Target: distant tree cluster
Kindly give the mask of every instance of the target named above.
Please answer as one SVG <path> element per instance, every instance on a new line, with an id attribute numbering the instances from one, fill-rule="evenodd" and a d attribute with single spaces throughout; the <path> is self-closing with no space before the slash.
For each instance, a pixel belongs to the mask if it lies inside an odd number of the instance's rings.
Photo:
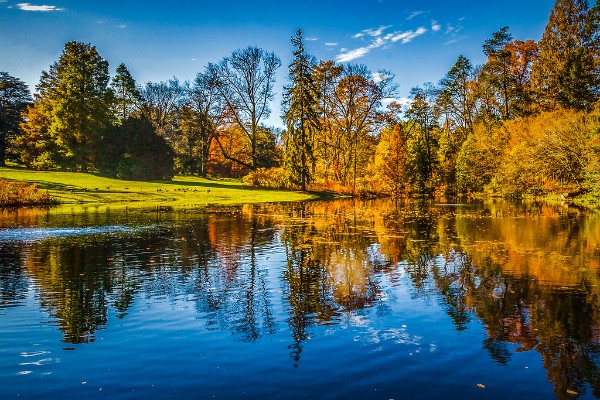
<path id="1" fill-rule="evenodd" d="M 318 61 L 306 51 L 300 29 L 292 39 L 293 55 L 282 105 L 283 132 L 265 125 L 274 96 L 275 74 L 281 63 L 276 54 L 250 46 L 207 66 L 192 82 L 166 81 L 138 86 L 124 64 L 119 66 L 111 80 L 107 63 L 90 44 L 68 42 L 59 60 L 42 76 L 33 100 L 23 82 L 4 73 L 0 74 L 0 165 L 7 157 L 30 168 L 93 171 L 116 177 L 146 179 L 171 177 L 175 173 L 205 175 L 247 176 L 245 182 L 263 186 L 323 190 L 369 195 L 448 194 L 487 192 L 505 195 L 600 192 L 600 28 L 600 5 L 589 6 L 587 0 L 557 0 L 541 41 L 515 40 L 506 26 L 497 31 L 482 45 L 487 61 L 478 67 L 461 55 L 440 82 L 411 89 L 409 105 L 402 106 L 392 100 L 397 94 L 391 71 L 371 72 L 363 65 Z"/>

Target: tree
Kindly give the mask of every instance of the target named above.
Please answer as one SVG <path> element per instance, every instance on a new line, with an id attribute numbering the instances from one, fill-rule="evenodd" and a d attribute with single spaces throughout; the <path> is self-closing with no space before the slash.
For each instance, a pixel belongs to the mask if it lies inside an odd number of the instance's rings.
<path id="1" fill-rule="evenodd" d="M 375 166 L 378 174 L 381 178 L 384 191 L 390 194 L 392 197 L 397 198 L 406 193 L 409 189 L 408 160 L 406 133 L 402 124 L 398 123 L 383 130 L 377 149 L 375 160 Z"/>
<path id="2" fill-rule="evenodd" d="M 334 93 L 335 87 L 343 70 L 343 66 L 337 65 L 332 61 L 321 61 L 314 67 L 313 71 L 314 79 L 318 87 L 320 103 L 319 108 L 321 112 L 321 120 L 320 124 L 321 128 L 317 133 L 315 140 L 315 151 L 318 165 L 320 161 L 323 178 L 326 180 L 329 179 L 330 171 L 332 164 L 333 147 L 336 140 L 336 136 L 333 127 L 333 115 Z"/>
<path id="3" fill-rule="evenodd" d="M 557 0 L 552 10 L 543 36 L 539 44 L 539 54 L 532 67 L 532 83 L 537 95 L 538 101 L 543 109 L 553 109 L 559 106 L 578 109 L 587 109 L 598 99 L 600 91 L 600 78 L 598 68 L 598 56 L 600 49 L 598 41 L 598 5 L 590 12 L 587 0 Z"/>
<path id="4" fill-rule="evenodd" d="M 431 179 L 433 174 L 435 163 L 435 156 L 437 149 L 437 140 L 434 134 L 437 127 L 435 104 L 435 88 L 429 83 L 422 88 L 418 87 L 411 90 L 410 95 L 412 101 L 408 109 L 405 114 L 409 122 L 409 140 L 410 146 L 412 179 L 414 186 L 420 191 L 425 189 L 425 183 Z"/>
<path id="5" fill-rule="evenodd" d="M 382 119 L 381 101 L 392 96 L 396 88 L 393 82 L 393 75 L 387 71 L 379 71 L 375 76 L 363 65 L 350 64 L 345 66 L 336 83 L 331 100 L 331 111 L 330 115 L 335 141 L 332 146 L 332 164 L 335 176 L 343 185 L 350 185 L 354 191 L 357 187 L 357 178 L 365 174 L 367 165 L 374 153 L 375 145 L 375 135 Z"/>
<path id="6" fill-rule="evenodd" d="M 110 85 L 114 95 L 113 109 L 114 115 L 117 121 L 121 122 L 134 115 L 139 111 L 142 98 L 141 94 L 137 86 L 135 81 L 131 75 L 125 64 L 120 64 L 116 70 L 116 74 Z"/>
<path id="7" fill-rule="evenodd" d="M 8 147 L 10 140 L 18 134 L 19 129 L 19 125 L 23 120 L 21 112 L 26 106 L 32 102 L 31 95 L 26 84 L 19 79 L 12 76 L 5 72 L 0 72 L 0 166 L 4 166 L 7 154 Z"/>
<path id="8" fill-rule="evenodd" d="M 223 156 L 252 170 L 258 167 L 258 143 L 262 120 L 270 115 L 269 103 L 273 98 L 273 88 L 275 81 L 275 73 L 281 64 L 280 60 L 274 53 L 265 51 L 257 47 L 247 47 L 246 49 L 234 51 L 230 57 L 226 57 L 218 64 L 210 64 L 209 69 L 214 75 L 217 80 L 217 85 L 221 99 L 226 106 L 227 111 L 233 120 L 244 133 L 251 152 L 250 162 L 244 161 L 227 153 L 220 137 L 215 137 L 217 143 L 223 153 Z"/>
<path id="9" fill-rule="evenodd" d="M 180 113 L 180 142 L 185 143 L 186 153 L 186 163 L 189 168 L 189 172 L 197 172 L 206 178 L 211 146 L 220 129 L 224 127 L 226 120 L 226 110 L 225 103 L 221 100 L 218 88 L 218 80 L 214 69 L 206 68 L 205 72 L 197 74 L 192 86 L 187 88 L 186 101 Z"/>
<path id="10" fill-rule="evenodd" d="M 33 129 L 37 129 L 54 139 L 56 147 L 61 154 L 55 159 L 61 167 L 72 167 L 86 173 L 92 163 L 97 138 L 100 132 L 110 124 L 110 107 L 112 103 L 112 93 L 108 86 L 109 79 L 108 62 L 99 55 L 95 47 L 88 44 L 73 41 L 67 43 L 58 61 L 51 66 L 49 72 L 43 72 L 36 97 L 36 107 L 46 116 L 37 121 L 48 126 L 28 125 Z M 31 136 L 37 132 L 27 132 Z"/>
<path id="11" fill-rule="evenodd" d="M 321 126 L 317 83 L 314 78 L 313 71 L 315 63 L 312 57 L 306 53 L 302 39 L 302 33 L 299 28 L 295 36 L 291 40 L 295 48 L 294 59 L 289 67 L 289 73 L 291 85 L 285 88 L 283 104 L 284 110 L 284 120 L 287 126 L 287 132 L 284 150 L 285 168 L 289 171 L 291 178 L 295 183 L 300 184 L 302 190 L 306 190 L 307 185 L 312 179 L 312 173 L 315 167 L 315 135 Z"/>
<path id="12" fill-rule="evenodd" d="M 96 157 L 97 161 L 97 167 L 102 175 L 124 179 L 152 180 L 159 179 L 169 179 L 174 176 L 173 161 L 173 152 L 165 140 L 157 134 L 151 122 L 145 117 L 136 118 L 132 117 L 123 121 L 121 125 L 108 127 L 100 139 Z"/>
<path id="13" fill-rule="evenodd" d="M 459 130 L 456 133 L 465 138 L 467 133 L 472 132 L 477 102 L 477 99 L 473 74 L 473 68 L 470 61 L 465 57 L 461 55 L 447 74 L 440 82 L 440 88 L 438 98 L 438 105 L 442 110 L 446 117 L 446 122 L 449 122 Z"/>
<path id="14" fill-rule="evenodd" d="M 482 78 L 494 89 L 493 92 L 495 98 L 500 101 L 502 119 L 506 120 L 512 117 L 512 105 L 513 77 L 510 73 L 511 54 L 507 47 L 508 43 L 512 40 L 512 36 L 508 31 L 508 27 L 504 27 L 493 33 L 492 38 L 485 41 L 483 48 L 484 53 L 487 57 L 487 62 L 482 69 Z"/>
<path id="15" fill-rule="evenodd" d="M 178 79 L 174 78 L 167 81 L 157 83 L 147 82 L 141 93 L 143 101 L 141 110 L 143 115 L 153 124 L 157 133 L 165 138 L 168 142 L 172 142 L 176 133 L 177 127 L 176 115 L 179 108 L 183 102 L 183 96 L 185 92 L 185 88 L 180 83 Z"/>

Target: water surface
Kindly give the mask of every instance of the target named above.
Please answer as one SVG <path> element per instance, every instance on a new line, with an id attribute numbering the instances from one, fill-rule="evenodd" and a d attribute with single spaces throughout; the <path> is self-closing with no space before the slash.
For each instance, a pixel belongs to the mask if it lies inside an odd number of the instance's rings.
<path id="1" fill-rule="evenodd" d="M 600 220 L 597 214 L 539 203 L 487 202 L 483 203 L 387 202 L 336 201 L 281 205 L 259 205 L 191 212 L 95 212 L 60 214 L 39 210 L 0 211 L 0 396 L 4 398 L 208 398 L 431 399 L 594 398 L 600 396 Z"/>

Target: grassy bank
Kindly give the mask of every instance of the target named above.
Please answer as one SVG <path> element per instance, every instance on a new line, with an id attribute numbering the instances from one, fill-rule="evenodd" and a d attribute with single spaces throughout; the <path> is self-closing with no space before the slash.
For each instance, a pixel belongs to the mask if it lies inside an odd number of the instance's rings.
<path id="1" fill-rule="evenodd" d="M 319 196 L 300 192 L 273 190 L 264 190 L 242 187 L 240 180 L 222 179 L 205 179 L 196 177 L 178 176 L 170 181 L 158 181 L 144 182 L 113 179 L 85 173 L 45 171 L 39 171 L 10 167 L 0 167 L 0 178 L 36 184 L 43 191 L 47 191 L 51 198 L 62 204 L 121 204 L 130 203 L 134 206 L 149 206 L 163 204 L 178 207 L 200 207 L 208 205 L 228 205 L 248 203 L 300 201 L 318 197 Z"/>

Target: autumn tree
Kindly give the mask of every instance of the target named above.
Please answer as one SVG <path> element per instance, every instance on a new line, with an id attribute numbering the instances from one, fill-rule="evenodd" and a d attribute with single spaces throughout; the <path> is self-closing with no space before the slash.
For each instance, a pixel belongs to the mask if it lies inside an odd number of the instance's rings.
<path id="1" fill-rule="evenodd" d="M 321 127 L 318 92 L 318 87 L 313 75 L 314 59 L 305 51 L 302 39 L 302 33 L 299 28 L 295 37 L 290 38 L 295 49 L 293 53 L 294 59 L 289 67 L 290 86 L 285 87 L 283 104 L 284 110 L 284 120 L 287 126 L 287 132 L 284 150 L 284 166 L 289 172 L 294 183 L 299 184 L 302 190 L 306 190 L 307 184 L 311 182 L 316 160 L 315 155 L 315 137 L 317 132 Z"/>
<path id="2" fill-rule="evenodd" d="M 409 191 L 409 179 L 407 141 L 407 136 L 403 124 L 397 123 L 392 126 L 387 128 L 382 131 L 375 158 L 375 167 L 377 172 L 377 176 L 381 178 L 383 190 L 395 198 L 405 194 Z"/>
<path id="3" fill-rule="evenodd" d="M 332 166 L 332 156 L 338 146 L 337 139 L 333 127 L 333 111 L 335 87 L 343 70 L 343 66 L 336 65 L 334 61 L 329 60 L 327 61 L 320 61 L 313 69 L 313 73 L 319 94 L 320 124 L 321 129 L 317 132 L 315 140 L 315 149 L 317 164 L 321 166 L 321 174 L 325 180 L 329 179 Z"/>
<path id="4" fill-rule="evenodd" d="M 375 135 L 380 124 L 382 112 L 381 103 L 383 99 L 391 97 L 396 89 L 393 83 L 393 75 L 387 71 L 380 71 L 375 76 L 363 65 L 350 64 L 345 66 L 336 83 L 331 100 L 331 112 L 330 116 L 336 139 L 332 146 L 332 163 L 335 176 L 342 184 L 351 186 L 355 192 L 357 185 L 357 179 L 366 173 L 366 168 L 375 148 Z"/>
<path id="5" fill-rule="evenodd" d="M 19 133 L 19 125 L 23 120 L 21 112 L 32 100 L 29 90 L 26 84 L 19 79 L 10 75 L 5 72 L 0 72 L 0 166 L 4 166 L 10 141 Z"/>
<path id="6" fill-rule="evenodd" d="M 225 157 L 252 170 L 259 167 L 258 157 L 259 159 L 258 147 L 261 129 L 261 122 L 270 115 L 270 103 L 274 96 L 273 89 L 275 81 L 275 73 L 281 64 L 280 60 L 275 54 L 256 47 L 248 47 L 242 50 L 237 50 L 217 64 L 210 64 L 209 68 L 217 80 L 217 86 L 221 100 L 225 105 L 228 113 L 233 121 L 243 132 L 250 149 L 250 158 L 249 162 L 229 154 L 220 137 L 214 137 Z"/>
<path id="7" fill-rule="evenodd" d="M 110 85 L 114 96 L 112 107 L 114 115 L 117 121 L 121 122 L 128 118 L 133 116 L 138 113 L 141 105 L 142 97 L 134 79 L 125 64 L 120 64 L 116 70 L 116 74 L 113 78 Z"/>
<path id="8" fill-rule="evenodd" d="M 553 109 L 559 106 L 578 109 L 586 109 L 598 99 L 600 88 L 600 79 L 598 65 L 598 56 L 600 49 L 600 44 L 598 40 L 598 27 L 597 6 L 590 12 L 587 0 L 557 0 L 552 10 L 543 36 L 539 44 L 539 54 L 532 67 L 532 83 L 536 91 L 538 101 L 543 109 Z"/>

